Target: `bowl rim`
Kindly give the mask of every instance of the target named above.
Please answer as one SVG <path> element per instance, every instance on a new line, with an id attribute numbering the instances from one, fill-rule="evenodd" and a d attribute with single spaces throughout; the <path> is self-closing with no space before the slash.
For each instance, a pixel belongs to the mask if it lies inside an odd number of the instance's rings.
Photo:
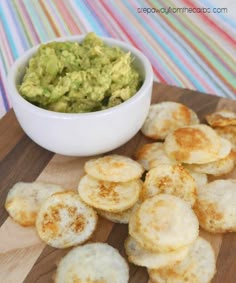
<path id="1" fill-rule="evenodd" d="M 146 56 L 140 51 L 138 49 L 127 43 L 110 37 L 99 36 L 106 44 L 113 45 L 126 49 L 130 50 L 131 54 L 135 57 L 140 61 L 144 68 L 145 77 L 142 85 L 140 88 L 132 97 L 118 105 L 102 110 L 92 112 L 78 113 L 72 113 L 58 112 L 45 109 L 37 106 L 31 103 L 21 96 L 17 89 L 15 81 L 16 72 L 17 73 L 21 67 L 22 62 L 28 61 L 31 56 L 36 52 L 40 45 L 48 43 L 57 41 L 61 42 L 66 41 L 74 41 L 81 42 L 86 35 L 85 33 L 81 35 L 76 35 L 70 36 L 60 37 L 47 41 L 41 43 L 31 48 L 26 51 L 14 62 L 9 71 L 8 76 L 9 94 L 12 99 L 16 98 L 19 103 L 23 103 L 24 106 L 29 108 L 32 112 L 36 112 L 41 115 L 52 116 L 60 118 L 72 118 L 79 117 L 94 116 L 107 115 L 115 111 L 128 107 L 132 104 L 143 95 L 145 95 L 145 91 L 153 82 L 153 71 L 152 66 L 150 62 Z M 14 108 L 14 102 L 13 104 L 13 110 Z"/>

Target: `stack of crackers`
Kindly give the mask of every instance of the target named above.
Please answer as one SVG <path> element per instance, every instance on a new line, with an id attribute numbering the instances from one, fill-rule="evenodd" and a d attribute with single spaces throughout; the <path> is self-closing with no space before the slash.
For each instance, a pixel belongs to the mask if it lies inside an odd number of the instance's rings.
<path id="1" fill-rule="evenodd" d="M 88 161 L 85 165 L 85 171 L 87 174 L 81 179 L 78 187 L 78 191 L 83 201 L 97 210 L 98 214 L 114 222 L 123 223 L 127 224 L 130 216 L 135 206 L 139 200 L 143 184 L 140 178 L 141 178 L 144 171 L 143 167 L 137 162 L 127 157 L 113 154 L 115 155 L 110 155 Z"/>
<path id="2" fill-rule="evenodd" d="M 196 219 L 202 228 L 212 233 L 236 232 L 236 180 L 231 179 L 223 180 L 223 175 L 231 172 L 235 166 L 236 156 L 235 147 L 236 139 L 235 134 L 236 114 L 226 110 L 210 114 L 206 118 L 210 126 L 200 123 L 198 117 L 192 110 L 181 104 L 172 102 L 163 102 L 152 106 L 142 129 L 143 134 L 154 141 L 140 147 L 136 154 L 136 159 L 147 171 L 141 198 L 144 201 L 132 216 L 129 225 L 129 231 L 130 235 L 126 242 L 126 250 L 129 260 L 135 264 L 147 267 L 150 277 L 150 283 L 197 282 L 201 283 L 210 282 L 215 272 L 215 258 L 210 243 L 198 236 Z M 188 212 L 178 208 L 181 199 L 188 207 Z M 190 216 L 190 212 L 197 218 L 184 224 Z M 177 201 L 168 200 L 167 194 L 179 199 Z M 191 233 L 195 235 L 189 243 L 185 242 Z M 185 255 L 183 249 L 189 249 Z M 173 246 L 168 246 L 171 242 Z"/>
<path id="3" fill-rule="evenodd" d="M 35 225 L 40 238 L 49 245 L 58 248 L 74 247 L 59 263 L 54 281 L 58 283 L 80 282 L 127 283 L 129 279 L 129 269 L 126 261 L 115 248 L 103 243 L 84 243 L 91 237 L 97 226 L 97 214 L 116 223 L 128 224 L 128 236 L 124 244 L 128 261 L 147 268 L 150 278 L 149 283 L 207 283 L 211 281 L 216 271 L 215 255 L 210 243 L 199 235 L 199 226 L 211 233 L 236 232 L 236 180 L 222 178 L 235 167 L 236 159 L 236 114 L 225 110 L 206 116 L 209 125 L 201 124 L 195 112 L 182 104 L 171 102 L 163 102 L 152 106 L 142 129 L 144 135 L 153 140 L 149 143 L 142 145 L 136 153 L 134 159 L 124 156 L 114 154 L 92 159 L 84 164 L 85 173 L 78 185 L 78 191 L 66 190 L 58 185 L 38 183 L 17 183 L 9 192 L 5 206 L 10 215 L 15 221 L 24 226 Z"/>

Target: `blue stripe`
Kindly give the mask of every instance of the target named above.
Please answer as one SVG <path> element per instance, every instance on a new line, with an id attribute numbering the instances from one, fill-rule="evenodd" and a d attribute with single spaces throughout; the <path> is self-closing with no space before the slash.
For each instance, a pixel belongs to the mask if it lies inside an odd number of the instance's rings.
<path id="1" fill-rule="evenodd" d="M 49 39 L 53 37 L 55 37 L 55 33 L 51 26 L 50 21 L 49 23 L 48 18 L 40 3 L 38 0 L 37 1 L 33 1 L 31 0 L 33 6 L 35 11 L 36 11 L 40 22 L 41 22 L 42 29 L 46 31 L 47 37 Z"/>
<path id="2" fill-rule="evenodd" d="M 56 7 L 54 2 L 51 0 L 45 0 L 48 6 L 50 6 L 50 10 L 48 10 L 49 13 L 53 13 L 51 11 L 55 10 L 54 13 L 53 21 L 55 25 L 58 23 L 59 23 L 60 28 L 59 28 L 62 32 L 59 33 L 64 34 L 67 36 L 67 35 L 71 35 L 70 31 L 66 23 L 63 19 L 61 14 Z M 50 28 L 51 27 L 51 23 L 49 23 Z M 45 16 L 47 17 L 46 14 Z"/>
<path id="3" fill-rule="evenodd" d="M 146 47 L 144 47 L 143 52 L 145 52 L 147 54 L 146 50 L 149 50 L 149 53 L 157 55 L 156 56 L 155 55 L 157 63 L 158 61 L 159 72 L 162 72 L 163 78 L 171 84 L 171 83 L 179 85 L 182 83 L 175 75 L 176 74 L 171 73 L 171 71 L 169 67 L 163 59 L 156 51 L 152 46 L 151 44 L 147 44 L 145 46 L 146 39 L 145 38 L 142 34 L 138 32 L 138 29 L 133 29 L 135 28 L 131 25 L 126 29 L 132 31 L 133 34 L 136 34 L 137 38 L 137 42 L 138 41 Z M 119 15 L 122 20 L 119 21 L 124 23 L 127 21 L 123 14 L 118 9 L 116 6 L 113 6 L 113 9 L 115 9 L 117 14 L 119 14 Z M 152 62 L 152 63 L 154 67 L 154 62 Z M 147 7 L 149 6 L 144 6 Z"/>
<path id="4" fill-rule="evenodd" d="M 6 34 L 7 39 L 9 43 L 9 48 L 12 52 L 12 55 L 14 59 L 18 58 L 19 54 L 17 48 L 15 44 L 15 42 L 12 36 L 11 30 L 9 28 L 9 23 L 8 23 L 6 18 L 5 17 L 3 7 L 1 7 L 1 1 L 0 3 L 0 18 L 3 24 L 4 29 Z"/>
<path id="5" fill-rule="evenodd" d="M 231 97 L 233 97 L 231 91 L 229 91 L 227 87 L 223 84 L 221 80 L 218 80 L 216 76 L 213 76 L 212 70 L 211 70 L 205 62 L 201 60 L 195 52 L 195 51 L 190 52 L 191 50 L 188 45 L 181 37 L 178 33 L 173 32 L 173 31 L 163 19 L 154 15 L 149 15 L 154 22 L 158 25 L 164 30 L 166 31 L 166 36 L 170 37 L 170 41 L 175 41 L 176 49 L 178 48 L 179 52 L 190 62 L 193 63 L 194 69 L 196 66 L 196 72 L 200 73 L 204 72 L 203 77 L 204 81 L 207 76 L 208 78 L 207 83 L 214 91 L 218 92 L 222 90 L 225 94 L 227 94 Z M 191 78 L 188 77 L 188 79 L 192 79 L 192 75 Z M 205 89 L 204 87 L 204 91 L 205 93 Z"/>
<path id="6" fill-rule="evenodd" d="M 191 35 L 194 39 L 194 43 L 195 47 L 199 48 L 196 44 L 197 41 L 201 47 L 202 48 L 206 50 L 205 53 L 202 53 L 201 49 L 200 51 L 202 55 L 203 54 L 205 54 L 206 52 L 211 55 L 211 49 L 209 49 L 201 38 L 202 37 L 198 38 L 199 36 L 196 32 L 196 36 L 194 30 L 195 29 L 188 28 L 184 20 L 188 19 L 183 17 L 183 20 L 175 14 L 171 14 L 171 16 L 181 27 L 181 32 L 185 31 L 186 34 L 190 33 Z M 214 60 L 215 61 L 211 61 L 212 65 L 217 68 L 218 65 L 221 65 L 224 70 L 224 72 L 227 72 L 228 76 L 234 79 L 233 76 L 232 72 L 227 68 L 229 67 L 226 68 L 224 62 L 222 65 L 222 63 L 216 55 L 213 56 Z M 224 91 L 224 93 L 228 93 L 232 98 L 232 93 L 224 83 L 216 76 L 215 77 L 218 84 L 219 88 L 220 89 L 216 88 L 217 91 Z M 198 54 L 197 56 L 197 60 L 208 69 L 209 75 L 214 74 L 212 68 L 208 66 L 202 58 L 198 58 Z M 159 0 L 159 1 L 164 8 L 165 4 L 163 0 Z M 185 44 L 185 40 L 181 41 Z M 190 38 L 191 42 L 193 42 L 192 38 L 191 40 Z M 228 78 L 224 78 L 227 80 L 228 82 Z M 220 96 L 222 94 L 218 92 Z M 205 93 L 205 88 L 203 90 Z M 193 52 L 195 52 L 194 49 Z M 190 50 L 192 49 L 191 47 Z"/>
<path id="7" fill-rule="evenodd" d="M 231 18 L 226 16 L 222 13 L 216 13 L 217 17 L 220 17 L 221 18 L 223 22 L 227 22 L 228 25 L 232 26 L 232 29 L 236 29 L 236 21 L 232 19 Z M 211 8 L 212 11 L 212 9 L 217 7 L 215 4 L 214 6 L 211 0 L 210 1 L 206 0 L 202 0 L 204 6 L 207 7 Z M 224 3 L 222 0 L 222 6 L 219 8 L 222 8 Z M 213 11 L 212 13 L 214 14 Z M 228 9 L 229 11 L 229 8 Z"/>
<path id="8" fill-rule="evenodd" d="M 221 90 L 226 94 L 226 93 L 231 96 L 231 93 L 221 81 L 217 79 L 218 78 L 212 74 L 214 74 L 212 71 L 205 62 L 200 59 L 199 59 L 198 55 L 196 55 L 194 51 L 190 52 L 189 50 L 189 46 L 187 45 L 185 41 L 181 40 L 181 37 L 177 34 L 172 32 L 168 25 L 164 22 L 164 24 L 160 22 L 158 22 L 163 29 L 167 31 L 172 38 L 173 39 L 180 45 L 177 46 L 182 46 L 181 49 L 183 49 L 185 54 L 184 56 L 186 56 L 187 54 L 186 60 L 187 60 L 193 64 L 194 68 L 197 67 L 196 72 L 201 73 L 203 73 L 203 79 L 205 80 L 207 76 L 208 78 L 206 81 L 209 86 L 216 92 L 220 92 L 218 91 Z M 204 87 L 204 91 L 205 93 L 205 89 Z"/>
<path id="9" fill-rule="evenodd" d="M 3 80 L 1 72 L 0 73 L 0 94 L 2 98 L 5 110 L 6 110 L 6 113 L 10 108 L 10 106 L 8 102 L 6 93 L 5 89 L 3 85 Z M 0 59 L 3 63 L 4 73 L 6 76 L 7 72 L 7 71 L 5 63 L 3 56 L 3 54 L 1 48 L 0 49 Z"/>
<path id="10" fill-rule="evenodd" d="M 19 34 L 19 37 L 22 44 L 24 50 L 30 48 L 30 45 L 25 34 L 24 30 L 22 28 L 21 21 L 18 16 L 16 12 L 15 8 L 12 1 L 6 1 L 9 10 L 11 15 L 16 28 Z M 20 25 L 19 23 L 20 21 Z"/>
<path id="11" fill-rule="evenodd" d="M 30 0 L 24 0 L 24 4 L 27 11 L 28 9 L 28 13 L 35 28 L 36 26 L 37 30 L 37 31 L 39 35 L 41 41 L 46 41 L 50 38 L 49 37 L 44 31 L 48 30 L 42 26 L 42 23 L 37 14 L 32 4 L 32 1 Z"/>
<path id="12" fill-rule="evenodd" d="M 102 25 L 97 18 L 96 14 L 94 14 L 88 6 L 88 3 L 86 3 L 86 0 L 75 0 L 75 2 L 78 7 L 78 8 L 82 13 L 92 27 L 92 28 L 98 35 L 103 36 L 109 36 L 108 32 L 106 30 Z"/>
<path id="13" fill-rule="evenodd" d="M 182 69 L 185 74 L 189 77 L 190 77 L 195 87 L 196 85 L 199 91 L 204 91 L 204 89 L 200 83 L 193 77 L 189 71 L 178 59 L 172 51 L 165 43 L 161 41 L 157 35 L 149 26 L 144 20 L 142 23 L 143 25 L 146 29 L 152 36 L 167 55 L 169 57 L 170 57 L 175 64 L 177 66 L 181 69 Z M 124 1 L 124 3 L 126 6 L 137 20 L 140 20 L 140 15 L 134 10 L 132 6 L 130 6 L 129 1 Z"/>

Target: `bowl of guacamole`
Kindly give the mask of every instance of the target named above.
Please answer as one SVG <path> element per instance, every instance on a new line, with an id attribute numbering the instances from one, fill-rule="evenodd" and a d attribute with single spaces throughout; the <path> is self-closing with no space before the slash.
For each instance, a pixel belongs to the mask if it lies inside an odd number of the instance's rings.
<path id="1" fill-rule="evenodd" d="M 142 78 L 137 69 L 132 64 L 133 57 L 130 52 L 126 52 L 117 46 L 109 46 L 100 38 L 92 32 L 87 34 L 81 42 L 66 41 L 62 42 L 55 41 L 50 43 L 42 44 L 34 55 L 29 61 L 25 74 L 21 83 L 18 88 L 20 94 L 28 101 L 39 107 L 53 111 L 68 113 L 81 113 L 92 112 L 106 109 L 118 105 L 132 97 L 140 88 L 142 84 Z"/>
<path id="2" fill-rule="evenodd" d="M 8 74 L 8 90 L 16 116 L 22 128 L 29 137 L 39 145 L 48 150 L 60 154 L 74 156 L 89 156 L 104 153 L 119 147 L 133 137 L 142 126 L 150 108 L 153 80 L 153 73 L 151 64 L 144 54 L 129 44 L 112 38 L 100 37 L 93 33 L 89 33 L 84 35 L 64 37 L 34 47 L 24 53 L 20 58 L 15 61 Z"/>

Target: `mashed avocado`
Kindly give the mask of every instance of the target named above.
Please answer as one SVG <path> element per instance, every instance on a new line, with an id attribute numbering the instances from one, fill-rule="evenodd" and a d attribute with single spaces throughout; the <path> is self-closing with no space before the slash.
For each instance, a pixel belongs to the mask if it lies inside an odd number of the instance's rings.
<path id="1" fill-rule="evenodd" d="M 28 101 L 40 107 L 59 112 L 75 113 L 96 111 L 108 108 L 119 104 L 125 101 L 134 95 L 141 86 L 141 79 L 139 74 L 135 68 L 131 65 L 132 59 L 130 53 L 126 53 L 117 47 L 110 47 L 104 44 L 104 42 L 93 33 L 88 33 L 82 43 L 72 42 L 52 42 L 47 44 L 41 45 L 36 54 L 30 60 L 27 68 L 22 83 L 19 87 L 20 94 Z"/>

